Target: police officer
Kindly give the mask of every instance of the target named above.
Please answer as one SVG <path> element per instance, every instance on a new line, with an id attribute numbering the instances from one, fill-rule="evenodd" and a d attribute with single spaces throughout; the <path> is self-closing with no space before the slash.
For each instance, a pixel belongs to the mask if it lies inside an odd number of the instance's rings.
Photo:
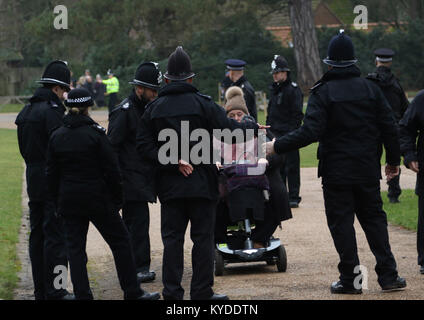
<path id="1" fill-rule="evenodd" d="M 111 69 L 108 69 L 107 73 L 108 79 L 102 81 L 106 86 L 106 95 L 109 96 L 108 109 L 110 113 L 115 107 L 118 102 L 119 82 L 119 81 L 115 76 Z"/>
<path id="2" fill-rule="evenodd" d="M 228 75 L 223 81 L 221 85 L 225 91 L 227 89 L 232 86 L 237 86 L 242 88 L 246 102 L 249 113 L 257 122 L 257 112 L 255 92 L 252 86 L 244 74 L 244 70 L 246 63 L 245 61 L 237 59 L 229 59 L 225 61 L 225 63 L 228 70 Z"/>
<path id="3" fill-rule="evenodd" d="M 403 90 L 398 80 L 391 71 L 392 59 L 395 54 L 393 50 L 386 48 L 381 48 L 374 51 L 376 57 L 375 61 L 377 68 L 375 72 L 368 74 L 367 78 L 374 81 L 382 89 L 383 93 L 393 110 L 397 122 L 399 122 L 408 107 L 409 103 Z M 391 203 L 399 203 L 398 197 L 401 195 L 401 189 L 399 183 L 400 174 L 389 181 L 388 182 L 388 198 Z"/>
<path id="4" fill-rule="evenodd" d="M 27 192 L 29 199 L 29 209 L 31 233 L 29 239 L 29 248 L 34 286 L 35 300 L 52 299 L 73 299 L 73 295 L 68 294 L 66 290 L 54 287 L 54 280 L 57 275 L 53 273 L 56 266 L 62 266 L 67 267 L 68 263 L 66 255 L 66 249 L 63 234 L 63 228 L 62 221 L 56 217 L 56 209 L 47 192 L 45 172 L 48 141 L 52 129 L 61 125 L 65 109 L 62 103 L 65 93 L 70 90 L 70 71 L 66 63 L 62 61 L 52 61 L 46 68 L 39 82 L 43 85 L 36 90 L 30 101 L 17 116 L 15 123 L 17 125 L 19 148 L 26 165 Z"/>
<path id="5" fill-rule="evenodd" d="M 163 77 L 156 63 L 152 62 L 144 62 L 137 68 L 134 79 L 130 84 L 134 85 L 133 93 L 109 114 L 108 136 L 117 155 L 123 177 L 124 199 L 122 214 L 123 219 L 128 229 L 135 258 L 138 278 L 142 283 L 155 280 L 155 272 L 149 270 L 151 261 L 150 254 L 149 223 L 149 211 L 148 202 L 155 202 L 156 198 L 152 182 L 152 167 L 139 157 L 136 150 L 136 133 L 139 120 L 143 114 L 146 104 L 155 98 Z"/>
<path id="6" fill-rule="evenodd" d="M 379 151 L 383 142 L 386 152 L 386 174 L 389 179 L 398 174 L 400 158 L 398 131 L 392 111 L 379 87 L 371 81 L 361 78 L 359 68 L 355 65 L 354 48 L 351 39 L 342 31 L 331 39 L 328 49 L 328 57 L 323 61 L 329 66 L 329 70 L 311 90 L 304 122 L 300 128 L 272 142 L 267 143 L 267 152 L 280 154 L 319 141 L 318 153 L 319 163 L 318 174 L 322 179 L 325 206 L 328 225 L 340 258 L 339 268 L 340 280 L 331 285 L 331 293 L 347 293 L 358 294 L 363 292 L 359 281 L 355 281 L 358 276 L 359 261 L 356 244 L 355 231 L 353 226 L 355 214 L 365 232 L 368 242 L 377 262 L 375 269 L 378 276 L 378 281 L 384 292 L 406 288 L 406 281 L 398 276 L 395 260 L 390 247 L 387 226 L 387 218 L 382 206 L 380 191 L 380 183 L 381 175 Z"/>
<path id="7" fill-rule="evenodd" d="M 88 108 L 94 104 L 89 92 L 83 88 L 71 90 L 65 103 L 69 110 L 68 114 L 64 117 L 64 124 L 52 133 L 49 143 L 47 165 L 47 179 L 49 190 L 58 206 L 58 212 L 64 219 L 66 241 L 69 249 L 69 256 L 71 277 L 76 298 L 91 300 L 93 296 L 90 289 L 86 266 L 87 262 L 86 245 L 88 228 L 90 220 L 108 244 L 113 254 L 121 287 L 124 292 L 124 299 L 155 300 L 160 298 L 159 293 L 149 293 L 140 289 L 137 281 L 135 265 L 127 230 L 117 210 L 122 202 L 122 181 L 116 157 L 106 135 L 106 130 L 93 121 L 88 114 Z"/>
<path id="8" fill-rule="evenodd" d="M 190 151 L 201 138 L 196 141 L 190 141 L 191 132 L 196 129 L 206 129 L 209 133 L 210 145 L 212 145 L 212 130 L 226 128 L 257 129 L 258 125 L 254 123 L 239 124 L 237 121 L 227 118 L 224 109 L 218 105 L 208 96 L 202 95 L 192 84 L 194 75 L 189 55 L 179 46 L 169 57 L 167 71 L 165 75 L 166 84 L 159 93 L 158 98 L 149 104 L 141 120 L 137 138 L 137 149 L 142 157 L 155 161 L 158 165 L 158 194 L 161 204 L 161 231 L 164 248 L 163 259 L 163 299 L 183 299 L 184 291 L 181 285 L 184 263 L 184 237 L 189 220 L 191 224 L 191 238 L 194 244 L 192 252 L 192 266 L 193 270 L 190 293 L 191 299 L 229 299 L 225 296 L 213 293 L 214 245 L 214 233 L 215 211 L 218 195 L 218 183 L 217 170 L 211 159 L 208 163 L 193 164 L 184 154 L 170 154 L 176 161 L 166 164 L 161 148 L 166 148 L 165 143 L 173 143 L 163 141 L 163 134 L 171 132 L 178 136 L 175 147 L 179 149 L 188 142 Z M 181 132 L 188 123 L 188 132 Z"/>
<path id="9" fill-rule="evenodd" d="M 423 137 L 424 131 L 424 90 L 421 90 L 416 96 L 411 103 L 400 123 L 400 134 L 401 151 L 404 158 L 404 162 L 406 166 L 417 174 L 417 182 L 415 191 L 418 196 L 418 216 L 417 239 L 418 263 L 420 266 L 420 273 L 424 275 L 424 170 L 420 168 L 424 168 L 424 141 Z"/>
<path id="10" fill-rule="evenodd" d="M 271 65 L 271 72 L 274 81 L 270 89 L 270 96 L 267 114 L 266 124 L 271 126 L 271 130 L 276 137 L 282 136 L 300 127 L 303 117 L 303 95 L 298 85 L 290 80 L 290 70 L 287 62 L 285 58 L 279 55 L 275 55 Z M 294 150 L 287 153 L 285 162 L 281 167 L 281 174 L 283 182 L 288 185 L 289 195 L 289 201 L 290 207 L 294 208 L 298 207 L 301 197 L 299 196 L 300 186 L 300 163 L 299 150 Z"/>

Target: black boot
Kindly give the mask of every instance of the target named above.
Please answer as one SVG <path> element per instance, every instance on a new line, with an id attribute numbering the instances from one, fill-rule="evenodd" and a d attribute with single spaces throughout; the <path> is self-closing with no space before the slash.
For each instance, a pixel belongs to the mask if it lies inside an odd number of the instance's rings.
<path id="1" fill-rule="evenodd" d="M 138 283 L 144 283 L 151 282 L 155 280 L 156 275 L 154 271 L 148 271 L 144 272 L 138 272 L 137 275 L 137 279 Z"/>
<path id="2" fill-rule="evenodd" d="M 337 281 L 339 282 L 333 282 L 331 286 L 331 293 L 336 294 L 362 294 L 362 288 L 358 289 L 352 287 L 348 287 L 342 284 L 341 281 Z"/>
<path id="3" fill-rule="evenodd" d="M 150 293 L 144 290 L 141 290 L 141 294 L 136 295 L 124 294 L 124 299 L 127 300 L 158 300 L 160 299 L 160 295 L 158 292 L 154 292 Z"/>
<path id="4" fill-rule="evenodd" d="M 406 280 L 405 279 L 398 276 L 393 282 L 382 286 L 382 290 L 385 292 L 389 292 L 402 290 L 407 287 L 406 282 Z"/>
<path id="5" fill-rule="evenodd" d="M 229 297 L 227 295 L 219 294 L 214 293 L 209 299 L 210 300 L 229 300 Z"/>

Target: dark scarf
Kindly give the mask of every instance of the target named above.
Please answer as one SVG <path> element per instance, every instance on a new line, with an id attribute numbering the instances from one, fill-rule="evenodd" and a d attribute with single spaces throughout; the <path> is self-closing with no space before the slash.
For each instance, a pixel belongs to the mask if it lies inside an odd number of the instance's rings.
<path id="1" fill-rule="evenodd" d="M 391 71 L 391 69 L 385 66 L 380 66 L 377 68 L 377 72 L 378 78 L 380 81 L 380 83 L 379 84 L 384 87 L 394 85 L 396 79 L 395 77 Z"/>
<path id="2" fill-rule="evenodd" d="M 78 114 L 77 115 L 68 113 L 63 119 L 64 126 L 68 128 L 78 128 L 78 127 L 90 125 L 97 124 L 93 119 L 86 115 Z"/>
<path id="3" fill-rule="evenodd" d="M 343 79 L 355 77 L 359 77 L 361 75 L 361 71 L 360 70 L 356 65 L 352 65 L 352 66 L 341 68 L 337 68 L 335 67 L 326 72 L 323 76 L 320 81 L 325 82 L 336 79 Z"/>

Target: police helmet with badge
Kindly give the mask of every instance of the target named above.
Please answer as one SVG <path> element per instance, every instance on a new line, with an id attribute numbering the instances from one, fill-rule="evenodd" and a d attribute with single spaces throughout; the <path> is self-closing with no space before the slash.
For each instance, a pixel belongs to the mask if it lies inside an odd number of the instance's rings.
<path id="1" fill-rule="evenodd" d="M 178 46 L 174 52 L 169 56 L 168 60 L 167 71 L 164 76 L 165 79 L 172 81 L 184 81 L 194 77 L 196 73 L 193 73 L 192 68 L 191 61 L 189 56 L 184 50 L 182 46 Z"/>
<path id="2" fill-rule="evenodd" d="M 37 80 L 38 83 L 45 84 L 58 85 L 68 92 L 72 89 L 70 88 L 71 78 L 71 74 L 66 61 L 56 60 L 48 64 L 44 71 L 44 72 L 40 80 Z"/>
<path id="3" fill-rule="evenodd" d="M 348 67 L 356 63 L 357 59 L 355 58 L 354 49 L 353 43 L 350 37 L 345 34 L 343 29 L 340 29 L 339 34 L 334 36 L 331 40 L 328 47 L 328 53 L 327 57 L 323 61 L 324 63 L 330 66 L 338 68 Z"/>
<path id="4" fill-rule="evenodd" d="M 152 62 L 145 62 L 140 64 L 137 69 L 133 80 L 129 82 L 131 84 L 149 88 L 155 90 L 159 90 L 162 82 L 162 74 L 158 67 L 158 63 Z"/>
<path id="5" fill-rule="evenodd" d="M 289 69 L 287 60 L 282 56 L 278 55 L 274 55 L 274 58 L 272 62 L 271 63 L 271 71 L 270 73 L 272 74 L 280 72 L 290 72 L 290 69 Z"/>

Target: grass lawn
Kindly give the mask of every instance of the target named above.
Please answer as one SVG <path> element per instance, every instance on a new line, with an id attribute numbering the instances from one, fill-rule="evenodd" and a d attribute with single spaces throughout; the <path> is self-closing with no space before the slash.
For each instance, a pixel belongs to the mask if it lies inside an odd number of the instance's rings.
<path id="1" fill-rule="evenodd" d="M 0 113 L 15 113 L 20 112 L 24 105 L 18 104 L 6 104 L 4 105 L 0 105 Z"/>
<path id="2" fill-rule="evenodd" d="M 417 231 L 418 207 L 418 196 L 416 196 L 414 190 L 402 190 L 402 193 L 399 198 L 400 202 L 401 203 L 393 204 L 389 202 L 387 196 L 387 192 L 383 192 L 381 193 L 384 205 L 384 209 L 387 213 L 388 221 L 394 224 L 402 226 L 410 230 Z"/>
<path id="3" fill-rule="evenodd" d="M 21 203 L 22 181 L 23 168 L 22 161 L 18 148 L 16 130 L 0 129 L 0 231 L 0 299 L 13 299 L 13 292 L 18 282 L 17 272 L 20 268 L 20 266 L 16 251 L 16 247 L 21 221 L 21 216 L 22 210 Z"/>

